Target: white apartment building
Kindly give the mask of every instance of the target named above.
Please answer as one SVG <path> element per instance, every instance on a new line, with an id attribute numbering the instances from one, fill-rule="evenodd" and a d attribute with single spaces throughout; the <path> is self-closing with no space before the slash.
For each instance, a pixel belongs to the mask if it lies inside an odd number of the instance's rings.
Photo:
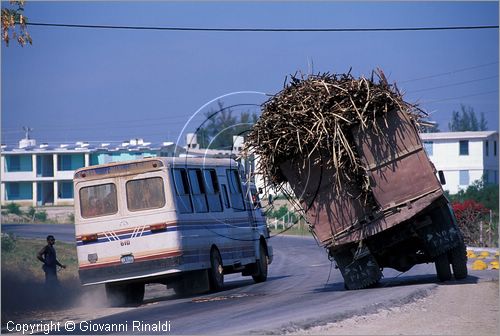
<path id="1" fill-rule="evenodd" d="M 460 190 L 465 189 L 475 181 L 484 177 L 485 183 L 498 184 L 498 172 L 499 168 L 498 149 L 499 132 L 495 131 L 479 131 L 477 132 L 450 132 L 424 133 L 420 134 L 422 140 L 426 151 L 430 159 L 438 170 L 443 170 L 447 184 L 442 187 L 453 195 Z"/>
<path id="2" fill-rule="evenodd" d="M 123 161 L 159 156 L 178 156 L 186 150 L 170 142 L 155 144 L 145 142 L 141 139 L 134 139 L 115 144 L 109 143 L 94 145 L 84 142 L 78 142 L 74 144 L 62 144 L 54 145 L 44 144 L 36 145 L 36 141 L 32 139 L 24 139 L 19 142 L 19 147 L 10 147 L 2 144 L 0 162 L 0 176 L 1 180 L 0 197 L 2 205 L 11 202 L 27 205 L 39 206 L 48 205 L 73 205 L 73 176 L 76 169 L 87 166 L 112 162 Z"/>

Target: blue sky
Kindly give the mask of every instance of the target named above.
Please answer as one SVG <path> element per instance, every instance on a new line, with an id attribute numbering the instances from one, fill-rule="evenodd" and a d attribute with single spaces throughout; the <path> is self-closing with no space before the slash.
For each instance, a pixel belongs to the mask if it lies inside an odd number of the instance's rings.
<path id="1" fill-rule="evenodd" d="M 184 140 L 181 131 L 194 131 L 203 121 L 203 113 L 217 107 L 216 103 L 206 104 L 218 97 L 233 93 L 223 99 L 225 104 L 261 104 L 266 98 L 265 94 L 273 94 L 282 89 L 286 75 L 301 71 L 342 73 L 351 69 L 355 75 L 369 75 L 374 68 L 381 67 L 390 80 L 396 82 L 409 102 L 418 102 L 446 132 L 452 111 L 464 104 L 473 107 L 476 112 L 485 114 L 489 129 L 498 130 L 499 99 L 498 94 L 498 29 L 409 32 L 196 32 L 108 30 L 30 26 L 29 30 L 34 42 L 32 46 L 21 47 L 13 43 L 8 47 L 2 44 L 2 143 L 15 144 L 23 135 L 22 126 L 29 126 L 35 129 L 33 136 L 38 142 L 119 141 L 137 137 L 154 142 Z M 310 3 L 290 2 L 255 3 L 159 2 L 28 2 L 24 12 L 31 22 L 104 25 L 243 28 L 372 28 L 498 25 L 498 2 L 369 2 L 365 3 L 319 2 Z M 235 114 L 242 112 L 243 108 L 235 108 Z M 251 108 L 250 112 L 259 112 L 258 107 Z"/>

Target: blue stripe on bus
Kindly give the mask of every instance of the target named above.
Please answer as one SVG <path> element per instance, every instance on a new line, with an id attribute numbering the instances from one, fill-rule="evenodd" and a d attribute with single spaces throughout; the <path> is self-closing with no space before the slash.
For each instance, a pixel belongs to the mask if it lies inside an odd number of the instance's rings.
<path id="1" fill-rule="evenodd" d="M 99 237 L 98 240 L 84 243 L 80 240 L 77 241 L 77 246 L 90 245 L 94 244 L 110 242 L 117 241 L 146 236 L 178 231 L 184 231 L 206 229 L 221 229 L 230 227 L 247 228 L 253 228 L 246 223 L 244 224 L 206 224 L 174 226 L 167 227 L 165 230 L 153 232 L 149 231 L 143 231 L 141 235 L 136 233 L 134 237 L 132 233 L 121 234 L 114 236 L 109 234 L 109 239 L 107 236 Z M 209 226 L 209 228 L 206 227 Z M 115 238 L 118 237 L 118 239 Z"/>

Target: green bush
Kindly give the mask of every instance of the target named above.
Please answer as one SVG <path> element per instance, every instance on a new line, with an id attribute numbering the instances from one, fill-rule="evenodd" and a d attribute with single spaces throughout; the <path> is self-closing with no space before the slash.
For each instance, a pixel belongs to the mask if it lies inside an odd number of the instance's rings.
<path id="1" fill-rule="evenodd" d="M 27 216 L 31 219 L 33 219 L 36 213 L 36 209 L 32 206 L 31 205 L 26 213 Z"/>
<path id="2" fill-rule="evenodd" d="M 47 212 L 44 210 L 40 211 L 39 211 L 35 213 L 35 219 L 41 221 L 46 221 L 48 216 L 47 217 Z"/>
<path id="3" fill-rule="evenodd" d="M 6 209 L 8 213 L 18 215 L 22 215 L 22 212 L 20 208 L 20 205 L 16 203 L 12 202 L 11 202 L 6 205 Z"/>
<path id="4" fill-rule="evenodd" d="M 15 240 L 9 235 L 7 234 L 3 234 L 1 238 L 1 248 L 2 252 L 9 252 L 13 250 L 15 248 L 16 244 Z"/>

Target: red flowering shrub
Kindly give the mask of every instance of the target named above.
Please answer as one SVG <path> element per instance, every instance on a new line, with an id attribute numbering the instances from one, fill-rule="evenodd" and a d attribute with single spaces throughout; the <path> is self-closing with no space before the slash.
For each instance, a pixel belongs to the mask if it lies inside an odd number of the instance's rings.
<path id="1" fill-rule="evenodd" d="M 480 246 L 480 223 L 484 221 L 489 211 L 484 205 L 473 200 L 465 200 L 463 203 L 457 202 L 452 203 L 453 210 L 459 227 L 463 234 L 466 245 Z"/>

